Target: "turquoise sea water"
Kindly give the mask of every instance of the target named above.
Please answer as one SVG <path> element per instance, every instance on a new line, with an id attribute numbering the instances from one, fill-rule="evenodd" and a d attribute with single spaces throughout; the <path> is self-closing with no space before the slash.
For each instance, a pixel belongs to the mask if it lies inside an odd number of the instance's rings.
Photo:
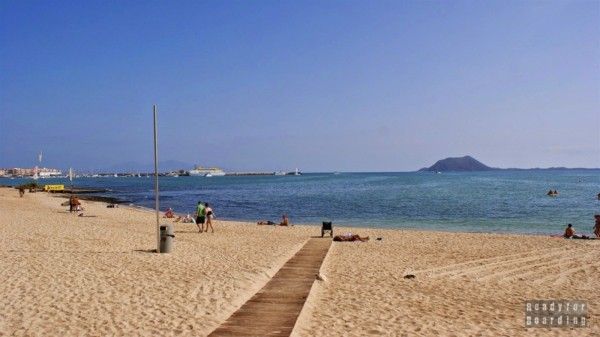
<path id="1" fill-rule="evenodd" d="M 211 203 L 218 218 L 249 221 L 266 220 L 276 221 L 286 212 L 293 223 L 319 223 L 326 220 L 350 226 L 396 228 L 415 228 L 436 230 L 546 234 L 561 232 L 567 223 L 572 223 L 579 233 L 590 233 L 593 225 L 593 215 L 600 211 L 600 201 L 596 198 L 600 190 L 600 170 L 542 170 L 519 171 L 503 171 L 456 173 L 343 173 L 335 175 L 330 173 L 316 173 L 299 176 L 197 177 L 160 177 L 161 209 L 171 207 L 178 213 L 192 213 L 198 200 Z M 116 178 L 79 178 L 74 180 L 75 187 L 99 187 L 111 189 L 104 195 L 122 198 L 140 206 L 154 207 L 153 178 L 120 177 Z M 14 185 L 24 181 L 19 179 L 0 179 L 0 184 Z M 64 179 L 43 179 L 41 183 L 69 183 Z M 551 188 L 560 192 L 559 197 L 549 197 L 545 194 Z"/>

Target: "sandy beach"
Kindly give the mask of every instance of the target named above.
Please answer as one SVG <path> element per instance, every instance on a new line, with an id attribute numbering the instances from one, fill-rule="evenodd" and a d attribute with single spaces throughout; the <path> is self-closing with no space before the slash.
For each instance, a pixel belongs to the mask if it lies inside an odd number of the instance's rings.
<path id="1" fill-rule="evenodd" d="M 0 336 L 205 336 L 215 329 L 262 287 L 307 240 L 321 231 L 318 226 L 273 227 L 215 219 L 215 233 L 198 233 L 195 225 L 175 223 L 176 234 L 174 251 L 170 254 L 153 254 L 156 242 L 154 213 L 131 207 L 107 208 L 105 203 L 83 201 L 84 217 L 78 217 L 59 204 L 66 200 L 44 193 L 27 193 L 21 199 L 15 189 L 0 188 L 0 291 Z M 538 236 L 456 233 L 407 230 L 364 229 L 335 227 L 336 233 L 351 232 L 372 237 L 368 243 L 333 243 L 321 269 L 324 280 L 316 281 L 293 332 L 294 336 L 600 336 L 600 284 L 600 241 L 569 240 Z M 531 299 L 561 299 L 586 300 L 589 306 L 589 327 L 577 329 L 524 329 L 524 301 Z M 407 274 L 415 275 L 414 279 L 404 279 Z"/>

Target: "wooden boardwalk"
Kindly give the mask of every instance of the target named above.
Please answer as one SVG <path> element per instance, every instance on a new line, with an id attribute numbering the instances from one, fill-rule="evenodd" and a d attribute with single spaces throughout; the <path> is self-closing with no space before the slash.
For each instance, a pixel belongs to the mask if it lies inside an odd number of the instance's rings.
<path id="1" fill-rule="evenodd" d="M 264 287 L 242 306 L 239 310 L 235 312 L 219 327 L 211 333 L 209 337 L 218 337 L 258 336 L 263 337 L 272 336 L 281 337 L 290 335 L 309 293 L 331 244 L 331 239 L 312 238 L 289 260 L 283 266 Z"/>

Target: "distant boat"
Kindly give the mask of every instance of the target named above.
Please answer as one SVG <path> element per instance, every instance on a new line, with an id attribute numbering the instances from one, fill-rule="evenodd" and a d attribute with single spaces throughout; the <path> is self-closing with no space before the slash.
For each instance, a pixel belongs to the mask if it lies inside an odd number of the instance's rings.
<path id="1" fill-rule="evenodd" d="M 115 172 L 114 177 L 118 177 L 118 176 Z"/>
<path id="2" fill-rule="evenodd" d="M 284 171 L 277 171 L 273 173 L 275 174 L 273 175 L 278 176 L 285 176 L 287 173 Z"/>
<path id="3" fill-rule="evenodd" d="M 214 176 L 210 173 L 208 173 L 204 176 L 207 177 L 212 177 Z"/>
<path id="4" fill-rule="evenodd" d="M 332 173 L 335 175 L 339 175 L 341 173 L 337 171 L 336 171 Z"/>
<path id="5" fill-rule="evenodd" d="M 210 176 L 225 176 L 226 174 L 223 170 L 217 167 L 206 168 L 201 166 L 196 166 L 195 168 L 189 171 L 189 175 L 192 176 L 202 176 L 207 177 L 210 173 Z"/>
<path id="6" fill-rule="evenodd" d="M 298 176 L 303 174 L 299 171 L 299 170 L 297 167 L 294 172 L 291 172 L 286 175 L 291 175 Z"/>

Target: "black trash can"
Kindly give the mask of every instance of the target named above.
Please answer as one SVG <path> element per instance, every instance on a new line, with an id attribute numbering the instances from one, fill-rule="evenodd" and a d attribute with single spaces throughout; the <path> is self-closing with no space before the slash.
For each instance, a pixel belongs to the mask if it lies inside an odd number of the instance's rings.
<path id="1" fill-rule="evenodd" d="M 170 253 L 172 250 L 174 238 L 175 237 L 174 233 L 174 229 L 173 225 L 169 224 L 164 224 L 160 226 L 160 253 Z"/>

